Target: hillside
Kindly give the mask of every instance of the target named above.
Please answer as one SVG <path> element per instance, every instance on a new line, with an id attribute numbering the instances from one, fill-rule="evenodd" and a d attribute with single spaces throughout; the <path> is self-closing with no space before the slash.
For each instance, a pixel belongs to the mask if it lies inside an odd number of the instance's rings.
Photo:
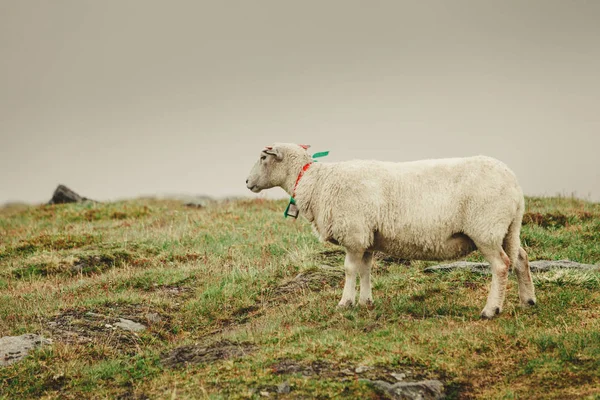
<path id="1" fill-rule="evenodd" d="M 379 257 L 373 272 L 375 307 L 336 310 L 343 285 L 343 253 L 339 247 L 319 243 L 305 220 L 283 219 L 284 201 L 238 200 L 195 209 L 173 201 L 139 200 L 106 204 L 85 203 L 47 206 L 14 206 L 0 210 L 0 337 L 36 333 L 53 340 L 52 344 L 39 348 L 23 361 L 0 369 L 0 395 L 4 398 L 214 398 L 278 397 L 283 398 L 377 398 L 383 394 L 364 380 L 435 379 L 442 381 L 448 398 L 600 398 L 600 273 L 559 270 L 534 274 L 539 305 L 527 310 L 519 309 L 515 277 L 511 273 L 504 313 L 492 321 L 479 320 L 490 281 L 489 276 L 466 270 L 426 274 L 422 270 L 433 263 Z M 590 264 L 600 264 L 600 205 L 569 198 L 528 198 L 522 239 L 531 259 L 567 259 Z M 146 327 L 137 333 L 122 328 L 123 318 Z M 482 260 L 476 252 L 468 260 Z"/>

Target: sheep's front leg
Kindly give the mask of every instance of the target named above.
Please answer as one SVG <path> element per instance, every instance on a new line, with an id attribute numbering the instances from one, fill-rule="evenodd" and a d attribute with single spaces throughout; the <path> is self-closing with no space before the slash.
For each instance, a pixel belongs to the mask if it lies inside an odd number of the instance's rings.
<path id="1" fill-rule="evenodd" d="M 345 268 L 345 283 L 342 298 L 337 307 L 345 307 L 355 305 L 356 289 L 356 279 L 357 273 L 361 268 L 363 256 L 363 252 L 352 252 L 347 250 L 344 266 Z"/>
<path id="2" fill-rule="evenodd" d="M 373 252 L 365 252 L 362 258 L 360 267 L 359 268 L 360 286 L 359 305 L 371 305 L 373 301 L 372 298 L 372 294 L 370 277 L 370 273 L 373 260 Z"/>

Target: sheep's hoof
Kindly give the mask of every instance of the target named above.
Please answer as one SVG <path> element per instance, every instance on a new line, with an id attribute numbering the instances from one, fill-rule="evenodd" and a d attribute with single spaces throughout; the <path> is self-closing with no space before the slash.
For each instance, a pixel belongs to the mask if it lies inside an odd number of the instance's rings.
<path id="1" fill-rule="evenodd" d="M 527 301 L 523 301 L 521 302 L 521 306 L 524 308 L 528 308 L 536 305 L 536 300 L 532 299 L 528 299 Z"/>
<path id="2" fill-rule="evenodd" d="M 374 308 L 374 303 L 372 299 L 366 299 L 364 300 L 360 300 L 359 303 L 360 306 L 363 306 L 370 310 Z"/>
<path id="3" fill-rule="evenodd" d="M 499 307 L 496 307 L 491 310 L 488 310 L 484 309 L 481 313 L 481 318 L 484 319 L 491 319 L 495 317 L 496 315 L 500 314 L 501 311 Z"/>
<path id="4" fill-rule="evenodd" d="M 339 302 L 337 306 L 338 309 L 343 309 L 350 308 L 354 306 L 354 302 L 351 300 L 343 300 Z"/>

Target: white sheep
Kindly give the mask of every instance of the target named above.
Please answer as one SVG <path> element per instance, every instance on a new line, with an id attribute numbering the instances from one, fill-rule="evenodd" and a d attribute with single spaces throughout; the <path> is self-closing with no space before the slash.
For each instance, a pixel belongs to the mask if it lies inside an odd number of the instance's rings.
<path id="1" fill-rule="evenodd" d="M 491 265 L 492 277 L 491 289 L 485 306 L 481 313 L 482 318 L 491 318 L 502 311 L 510 264 L 514 267 L 518 281 L 521 306 L 534 305 L 536 300 L 526 252 L 520 247 L 520 232 L 524 206 L 523 193 L 513 172 L 504 164 L 496 159 L 481 156 L 396 163 L 360 160 L 332 163 L 313 163 L 305 145 L 278 143 L 263 149 L 246 182 L 249 189 L 256 193 L 272 187 L 281 187 L 294 198 L 301 214 L 310 221 L 321 240 L 341 245 L 346 249 L 345 268 L 345 285 L 339 306 L 349 306 L 355 304 L 357 271 L 360 278 L 359 305 L 372 303 L 370 272 L 374 252 L 378 251 L 405 259 L 446 260 L 462 257 L 478 249 Z"/>

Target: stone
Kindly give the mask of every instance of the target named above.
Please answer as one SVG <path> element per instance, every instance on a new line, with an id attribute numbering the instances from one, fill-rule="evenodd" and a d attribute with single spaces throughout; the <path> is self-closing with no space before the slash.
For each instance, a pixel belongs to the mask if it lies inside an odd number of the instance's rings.
<path id="1" fill-rule="evenodd" d="M 98 313 L 92 312 L 87 312 L 86 311 L 85 316 L 89 317 L 102 318 L 107 318 L 103 315 Z"/>
<path id="2" fill-rule="evenodd" d="M 373 369 L 373 367 L 367 366 L 360 365 L 362 366 L 358 366 L 355 370 L 356 373 L 359 374 L 363 373 L 372 369 Z"/>
<path id="3" fill-rule="evenodd" d="M 600 265 L 584 264 L 568 260 L 540 260 L 536 261 L 530 262 L 530 268 L 532 272 L 543 272 L 556 269 L 564 269 L 589 270 L 589 271 L 596 270 L 600 270 Z"/>
<path id="4" fill-rule="evenodd" d="M 82 202 L 90 199 L 81 196 L 72 190 L 65 186 L 61 184 L 55 190 L 51 199 L 48 203 L 49 205 L 56 204 L 62 204 L 69 203 Z"/>
<path id="5" fill-rule="evenodd" d="M 571 269 L 587 271 L 600 270 L 600 265 L 584 264 L 568 260 L 538 260 L 530 262 L 530 270 L 535 273 L 548 271 L 558 269 Z M 435 272 L 448 272 L 452 270 L 456 270 L 461 269 L 482 274 L 491 274 L 488 263 L 460 261 L 452 263 L 435 265 L 424 269 L 424 272 L 428 273 Z"/>
<path id="6" fill-rule="evenodd" d="M 161 316 L 157 313 L 147 313 L 145 316 L 147 321 L 150 323 L 158 323 L 162 321 L 162 320 Z"/>
<path id="7" fill-rule="evenodd" d="M 402 381 L 405 377 L 406 379 L 406 374 L 404 373 L 391 373 L 390 375 L 396 379 L 398 381 Z"/>
<path id="8" fill-rule="evenodd" d="M 20 361 L 28 355 L 29 351 L 38 347 L 52 343 L 51 339 L 46 339 L 39 335 L 30 333 L 19 336 L 8 336 L 0 338 L 0 368 Z"/>
<path id="9" fill-rule="evenodd" d="M 280 394 L 285 394 L 290 393 L 291 389 L 291 388 L 288 382 L 283 382 L 277 386 L 277 393 Z"/>
<path id="10" fill-rule="evenodd" d="M 448 272 L 452 270 L 456 270 L 461 269 L 482 274 L 491 274 L 490 268 L 488 263 L 474 262 L 460 261 L 447 264 L 441 264 L 425 268 L 423 272 L 427 273 L 436 272 Z"/>
<path id="11" fill-rule="evenodd" d="M 147 328 L 144 325 L 127 319 L 121 318 L 119 318 L 120 322 L 115 323 L 114 325 L 122 329 L 129 331 L 136 332 L 140 332 L 145 330 Z"/>
<path id="12" fill-rule="evenodd" d="M 445 397 L 443 384 L 437 380 L 428 380 L 413 382 L 400 382 L 393 384 L 379 380 L 374 381 L 366 380 L 359 380 L 368 383 L 377 389 L 383 392 L 393 399 L 412 400 L 435 400 L 442 399 Z"/>

